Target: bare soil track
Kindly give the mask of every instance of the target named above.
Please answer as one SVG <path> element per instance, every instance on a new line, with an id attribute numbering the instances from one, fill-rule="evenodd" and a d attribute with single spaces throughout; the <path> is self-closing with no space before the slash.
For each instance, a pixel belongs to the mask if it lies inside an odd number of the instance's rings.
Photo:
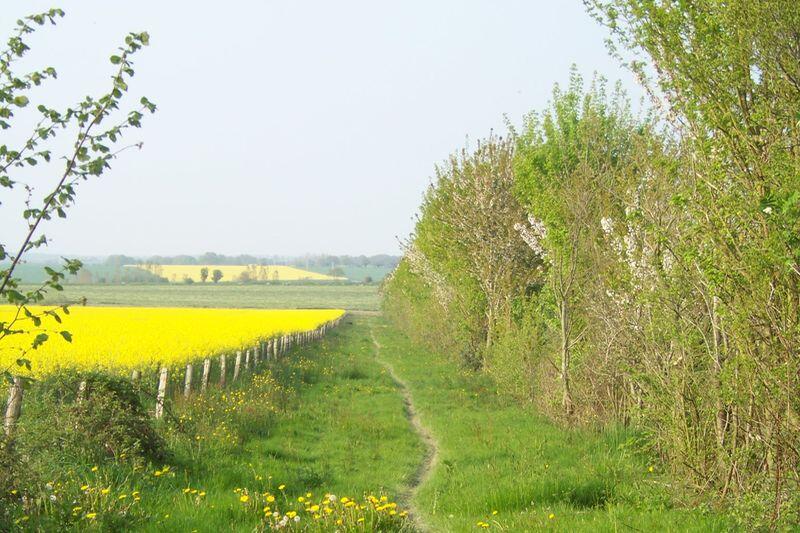
<path id="1" fill-rule="evenodd" d="M 429 478 L 438 461 L 439 451 L 439 446 L 432 434 L 422 423 L 414 404 L 412 395 L 405 381 L 396 374 L 392 365 L 381 357 L 381 347 L 372 328 L 371 333 L 372 340 L 375 347 L 376 360 L 383 366 L 402 394 L 404 403 L 405 414 L 414 431 L 420 438 L 426 449 L 424 458 L 411 477 L 404 492 L 399 495 L 399 500 L 408 507 L 410 516 L 417 530 L 423 532 L 431 531 L 430 526 L 424 521 L 415 502 L 417 491 Z"/>

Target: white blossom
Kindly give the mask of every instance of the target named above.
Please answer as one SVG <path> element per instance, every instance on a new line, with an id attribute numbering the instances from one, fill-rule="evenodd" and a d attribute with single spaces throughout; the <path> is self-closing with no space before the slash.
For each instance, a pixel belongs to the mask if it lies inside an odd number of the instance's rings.
<path id="1" fill-rule="evenodd" d="M 611 218 L 607 217 L 603 217 L 600 222 L 602 230 L 607 236 L 612 234 L 614 229 L 614 222 Z"/>
<path id="2" fill-rule="evenodd" d="M 523 223 L 516 223 L 513 228 L 518 232 L 525 243 L 540 257 L 545 261 L 548 256 L 543 244 L 547 234 L 545 223 L 529 214 L 527 225 Z"/>

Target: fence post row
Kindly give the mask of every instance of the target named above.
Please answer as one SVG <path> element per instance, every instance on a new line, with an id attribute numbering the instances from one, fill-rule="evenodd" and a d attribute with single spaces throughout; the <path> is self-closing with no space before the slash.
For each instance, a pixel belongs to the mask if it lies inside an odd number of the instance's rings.
<path id="1" fill-rule="evenodd" d="M 245 352 L 244 369 L 249 371 L 252 365 L 255 369 L 262 360 L 266 362 L 273 361 L 284 355 L 296 344 L 301 346 L 322 338 L 329 330 L 340 323 L 341 317 L 323 324 L 312 330 L 273 337 L 259 342 Z M 4 419 L 4 432 L 10 437 L 20 416 L 23 397 L 22 378 L 16 375 L 11 383 Z M 154 418 L 159 419 L 163 417 L 168 381 L 168 367 L 160 367 Z M 204 357 L 200 390 L 205 393 L 209 383 L 212 361 L 211 357 Z M 193 373 L 193 363 L 187 363 L 184 378 L 184 396 L 188 398 L 192 393 Z M 225 388 L 227 369 L 227 354 L 220 354 L 219 359 L 220 368 L 219 385 Z M 236 381 L 240 376 L 242 360 L 242 351 L 236 351 L 232 381 Z M 87 394 L 87 383 L 84 379 L 79 385 L 77 396 L 77 402 L 85 401 Z M 142 378 L 141 370 L 135 369 L 131 373 L 131 382 L 136 383 Z"/>

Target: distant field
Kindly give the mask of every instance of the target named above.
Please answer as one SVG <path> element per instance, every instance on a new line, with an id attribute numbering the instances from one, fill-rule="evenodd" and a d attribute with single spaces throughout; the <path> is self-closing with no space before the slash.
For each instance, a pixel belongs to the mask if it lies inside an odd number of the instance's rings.
<path id="1" fill-rule="evenodd" d="M 91 305 L 186 307 L 259 308 L 273 309 L 320 308 L 372 311 L 379 310 L 378 286 L 372 285 L 303 285 L 213 284 L 200 284 L 112 285 L 65 285 L 65 291 L 51 294 L 45 303 L 56 304 L 74 301 L 85 296 Z"/>
<path id="2" fill-rule="evenodd" d="M 180 283 L 189 280 L 196 282 L 201 282 L 201 270 L 206 269 L 208 277 L 207 283 L 212 281 L 212 275 L 216 271 L 222 274 L 220 282 L 243 281 L 249 280 L 258 281 L 296 281 L 300 280 L 331 281 L 345 279 L 288 266 L 278 265 L 175 265 L 143 264 L 141 265 L 126 265 L 125 268 L 136 270 L 143 270 L 174 283 Z"/>

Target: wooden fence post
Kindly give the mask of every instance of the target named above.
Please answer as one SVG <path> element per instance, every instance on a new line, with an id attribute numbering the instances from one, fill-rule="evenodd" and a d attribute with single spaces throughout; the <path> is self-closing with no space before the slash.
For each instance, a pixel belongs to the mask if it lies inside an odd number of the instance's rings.
<path id="1" fill-rule="evenodd" d="M 249 371 L 250 369 L 251 353 L 250 349 L 245 352 L 245 360 L 244 365 L 245 371 Z"/>
<path id="2" fill-rule="evenodd" d="M 141 376 L 141 371 L 136 369 L 135 368 L 132 372 L 131 377 L 131 381 L 135 384 L 138 382 Z"/>
<path id="3" fill-rule="evenodd" d="M 220 376 L 219 381 L 220 387 L 224 387 L 226 384 L 226 355 L 221 353 L 220 358 Z"/>
<path id="4" fill-rule="evenodd" d="M 242 357 L 242 352 L 237 350 L 236 354 L 234 366 L 233 380 L 234 382 L 238 379 L 240 372 L 241 363 Z"/>
<path id="5" fill-rule="evenodd" d="M 201 382 L 201 392 L 205 392 L 207 388 L 209 379 L 210 372 L 211 362 L 210 358 L 205 358 L 203 364 L 203 370 Z"/>
<path id="6" fill-rule="evenodd" d="M 260 341 L 258 342 L 260 343 L 255 344 L 253 349 L 254 363 L 254 367 L 258 367 L 260 356 L 261 347 L 262 345 Z"/>
<path id="7" fill-rule="evenodd" d="M 187 398 L 191 395 L 192 380 L 193 366 L 190 362 L 186 366 L 185 374 L 184 387 L 184 397 Z"/>
<path id="8" fill-rule="evenodd" d="M 155 411 L 155 418 L 159 419 L 163 416 L 164 404 L 166 394 L 168 371 L 166 367 L 162 367 L 160 371 Z"/>
<path id="9" fill-rule="evenodd" d="M 20 415 L 23 395 L 22 382 L 21 377 L 14 377 L 9 390 L 9 396 L 4 419 L 4 428 L 6 436 L 10 437 L 12 434 L 17 421 Z"/>

